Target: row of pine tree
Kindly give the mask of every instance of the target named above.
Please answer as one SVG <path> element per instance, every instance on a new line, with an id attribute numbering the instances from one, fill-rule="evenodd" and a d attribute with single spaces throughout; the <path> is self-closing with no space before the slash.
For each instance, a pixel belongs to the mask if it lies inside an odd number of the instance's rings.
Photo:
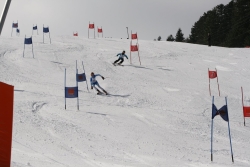
<path id="1" fill-rule="evenodd" d="M 221 4 L 215 7 L 211 10 L 203 14 L 197 22 L 196 21 L 191 30 L 191 34 L 185 39 L 181 29 L 179 28 L 176 34 L 175 39 L 172 34 L 168 36 L 167 41 L 185 42 L 197 44 L 201 44 L 208 45 L 208 33 L 211 37 L 211 42 L 213 46 L 234 47 L 241 47 L 250 46 L 250 0 L 232 0 L 229 4 L 225 5 Z"/>
<path id="2" fill-rule="evenodd" d="M 188 40 L 184 38 L 184 34 L 182 32 L 181 28 L 179 28 L 176 34 L 175 39 L 172 34 L 167 37 L 166 41 L 170 41 L 183 42 L 188 42 L 185 40 Z M 161 41 L 161 36 L 160 36 L 156 39 L 159 41 Z"/>

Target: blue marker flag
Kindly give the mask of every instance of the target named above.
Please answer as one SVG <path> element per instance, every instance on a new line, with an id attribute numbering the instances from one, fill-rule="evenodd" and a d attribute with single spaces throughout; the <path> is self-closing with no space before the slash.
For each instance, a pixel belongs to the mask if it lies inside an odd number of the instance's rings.
<path id="1" fill-rule="evenodd" d="M 86 81 L 86 77 L 85 73 L 81 73 L 83 74 L 76 74 L 76 78 L 77 82 L 81 82 Z"/>
<path id="2" fill-rule="evenodd" d="M 25 44 L 32 44 L 32 38 L 25 38 L 24 43 Z"/>
<path id="3" fill-rule="evenodd" d="M 37 26 L 35 26 L 34 25 L 33 30 L 37 30 Z"/>
<path id="4" fill-rule="evenodd" d="M 221 116 L 223 120 L 228 122 L 229 121 L 228 112 L 227 105 L 225 105 L 218 110 L 214 104 L 212 106 L 212 120 L 216 115 L 220 115 Z"/>
<path id="5" fill-rule="evenodd" d="M 15 30 L 17 31 L 15 32 L 20 33 L 20 30 L 18 29 Z"/>
<path id="6" fill-rule="evenodd" d="M 14 28 L 18 28 L 18 23 L 13 23 L 12 26 Z"/>
<path id="7" fill-rule="evenodd" d="M 218 110 L 218 111 L 223 120 L 228 122 L 229 121 L 228 112 L 227 105 L 225 105 Z"/>
<path id="8" fill-rule="evenodd" d="M 77 98 L 78 96 L 78 87 L 65 87 L 65 98 Z"/>
<path id="9" fill-rule="evenodd" d="M 43 32 L 46 33 L 50 32 L 49 31 L 49 28 L 47 27 L 48 28 L 43 28 Z"/>
<path id="10" fill-rule="evenodd" d="M 215 116 L 219 115 L 219 113 L 216 106 L 213 104 L 212 105 L 212 120 Z"/>

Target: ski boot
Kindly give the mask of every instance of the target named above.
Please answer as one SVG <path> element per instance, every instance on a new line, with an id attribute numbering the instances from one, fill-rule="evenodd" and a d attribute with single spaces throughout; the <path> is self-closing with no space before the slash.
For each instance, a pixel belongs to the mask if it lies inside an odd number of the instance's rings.
<path id="1" fill-rule="evenodd" d="M 104 89 L 103 91 L 107 96 L 108 94 Z"/>
<path id="2" fill-rule="evenodd" d="M 97 89 L 97 95 L 101 95 L 103 93 L 101 91 Z"/>

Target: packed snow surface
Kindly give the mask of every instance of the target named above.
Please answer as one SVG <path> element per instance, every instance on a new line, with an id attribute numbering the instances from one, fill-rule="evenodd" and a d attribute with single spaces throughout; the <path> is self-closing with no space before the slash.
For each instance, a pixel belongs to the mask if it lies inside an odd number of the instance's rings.
<path id="1" fill-rule="evenodd" d="M 49 44 L 48 36 L 45 36 L 45 45 L 41 36 L 33 36 L 34 59 L 32 53 L 32 45 L 25 45 L 25 54 L 23 58 L 23 45 L 24 37 L 0 37 L 0 81 L 14 86 L 14 113 L 12 155 L 12 167 L 157 167 L 226 167 L 230 166 L 245 167 L 250 167 L 250 119 L 246 117 L 246 124 L 244 128 L 241 95 L 241 85 L 244 91 L 244 103 L 250 106 L 250 57 L 250 50 L 243 48 L 232 48 L 212 47 L 182 43 L 161 41 L 147 41 L 139 40 L 141 66 L 136 52 L 132 53 L 132 65 L 126 58 L 122 66 L 113 66 L 112 63 L 117 59 L 116 54 L 125 50 L 130 59 L 129 48 L 130 40 L 105 38 L 99 39 L 87 39 L 83 37 L 60 36 L 52 37 L 52 44 Z M 215 98 L 215 104 L 219 108 L 225 104 L 225 97 L 228 97 L 228 104 L 233 153 L 235 162 L 232 164 L 228 131 L 228 124 L 217 115 L 214 119 L 214 136 L 213 151 L 214 161 L 210 162 L 211 111 L 212 105 L 212 98 L 209 94 L 208 79 L 208 67 L 213 71 L 217 67 L 221 97 L 218 96 L 218 92 L 216 79 L 211 80 L 211 91 Z M 67 107 L 65 111 L 64 86 L 64 73 L 66 67 L 67 71 L 66 86 L 76 86 L 76 59 L 78 63 L 78 72 L 83 74 L 82 60 L 86 71 L 89 89 L 90 87 L 89 79 L 91 72 L 105 76 L 105 81 L 100 77 L 96 78 L 99 83 L 110 95 L 97 95 L 95 90 L 87 90 L 86 82 L 79 83 L 79 101 L 80 109 L 77 111 L 77 99 L 66 99 Z"/>

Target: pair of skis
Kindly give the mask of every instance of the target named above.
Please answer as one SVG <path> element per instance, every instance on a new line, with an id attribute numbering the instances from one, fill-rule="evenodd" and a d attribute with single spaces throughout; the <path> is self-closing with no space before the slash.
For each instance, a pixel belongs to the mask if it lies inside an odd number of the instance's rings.
<path id="1" fill-rule="evenodd" d="M 108 92 L 107 94 L 103 92 L 98 92 L 97 95 L 108 95 Z"/>
<path id="2" fill-rule="evenodd" d="M 97 89 L 98 92 L 97 92 L 97 95 L 108 95 L 108 92 L 105 91 L 105 92 L 102 92 L 99 89 Z M 105 92 L 106 92 L 106 93 Z"/>
<path id="3" fill-rule="evenodd" d="M 111 63 L 115 66 L 124 66 L 124 65 L 117 63 Z"/>

